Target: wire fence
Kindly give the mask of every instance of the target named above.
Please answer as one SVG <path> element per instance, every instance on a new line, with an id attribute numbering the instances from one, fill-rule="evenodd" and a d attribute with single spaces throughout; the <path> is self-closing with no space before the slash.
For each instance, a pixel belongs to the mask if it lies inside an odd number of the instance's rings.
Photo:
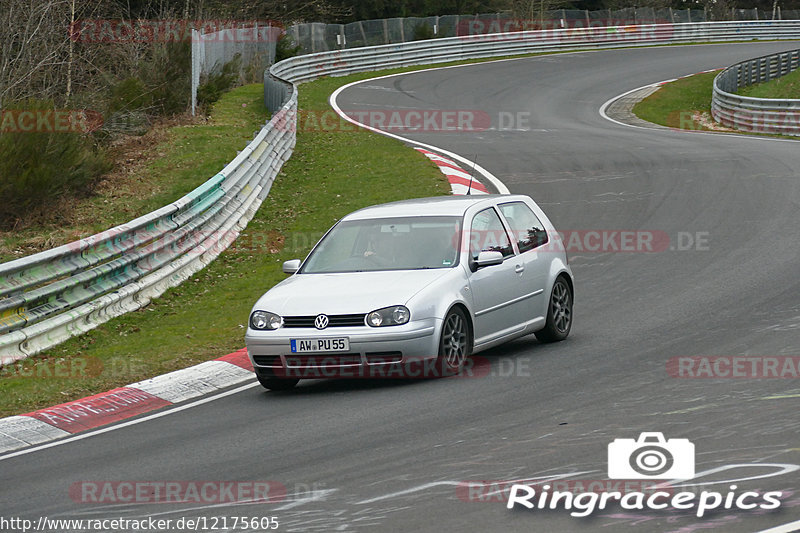
<path id="1" fill-rule="evenodd" d="M 515 17 L 508 13 L 395 18 L 361 21 L 345 24 L 307 23 L 290 26 L 286 31 L 303 54 L 366 46 L 400 43 L 431 38 L 469 36 L 506 32 L 538 30 L 575 29 L 611 26 L 693 23 L 720 20 L 740 21 L 757 20 L 800 20 L 800 10 L 782 12 L 778 7 L 774 13 L 756 9 L 733 9 L 725 14 L 724 19 L 715 18 L 709 10 L 634 8 L 618 10 L 571 10 L 565 9 L 532 13 L 526 18 Z"/>
<path id="2" fill-rule="evenodd" d="M 285 32 L 302 54 L 378 45 L 393 44 L 436 38 L 475 36 L 497 33 L 540 30 L 555 30 L 646 25 L 693 23 L 715 21 L 714 17 L 709 10 L 634 8 L 616 10 L 572 10 L 564 9 L 530 13 L 528 18 L 515 17 L 508 13 L 395 18 L 359 21 L 347 24 L 303 23 L 284 29 L 276 25 L 253 25 L 247 28 L 226 29 L 206 34 L 192 30 L 192 115 L 196 113 L 198 88 L 204 79 L 234 59 L 238 55 L 241 59 L 240 74 L 244 80 L 247 72 L 261 72 L 275 62 L 277 41 Z M 800 20 L 800 10 L 767 12 L 755 9 L 733 9 L 725 14 L 725 20 L 737 21 L 774 20 Z"/>
<path id="3" fill-rule="evenodd" d="M 204 34 L 192 29 L 192 114 L 195 115 L 197 103 L 197 91 L 203 78 L 221 70 L 223 66 L 232 61 L 238 56 L 241 60 L 239 76 L 245 77 L 247 72 L 258 72 L 258 76 L 275 61 L 277 41 L 283 33 L 283 29 L 273 25 L 262 26 L 255 23 L 252 27 L 223 29 L 219 31 Z"/>

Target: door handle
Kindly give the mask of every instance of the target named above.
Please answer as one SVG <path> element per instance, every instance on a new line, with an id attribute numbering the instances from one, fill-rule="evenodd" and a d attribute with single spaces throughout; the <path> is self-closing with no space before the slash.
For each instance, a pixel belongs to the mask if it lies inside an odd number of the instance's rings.
<path id="1" fill-rule="evenodd" d="M 517 273 L 521 273 L 524 271 L 525 267 L 522 265 L 516 265 L 515 268 L 515 272 Z"/>

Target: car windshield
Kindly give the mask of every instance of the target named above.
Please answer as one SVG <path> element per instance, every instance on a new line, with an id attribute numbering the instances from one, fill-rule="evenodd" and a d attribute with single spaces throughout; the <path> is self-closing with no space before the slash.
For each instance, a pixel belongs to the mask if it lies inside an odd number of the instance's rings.
<path id="1" fill-rule="evenodd" d="M 302 269 L 301 273 L 327 273 L 452 268 L 457 264 L 461 224 L 461 217 L 403 217 L 345 221 L 339 223 L 327 234 L 310 255 Z"/>

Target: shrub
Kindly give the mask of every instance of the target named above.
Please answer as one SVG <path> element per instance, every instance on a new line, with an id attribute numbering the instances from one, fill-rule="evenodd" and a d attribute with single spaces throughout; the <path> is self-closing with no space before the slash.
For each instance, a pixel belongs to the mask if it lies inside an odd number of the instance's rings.
<path id="1" fill-rule="evenodd" d="M 238 53 L 232 60 L 221 66 L 217 65 L 207 77 L 205 81 L 198 86 L 197 95 L 197 101 L 200 106 L 207 106 L 217 101 L 223 93 L 229 90 L 235 85 L 239 78 L 239 74 L 241 67 L 241 57 Z"/>
<path id="2" fill-rule="evenodd" d="M 155 45 L 150 53 L 150 58 L 140 62 L 138 75 L 150 94 L 152 104 L 158 113 L 167 115 L 185 112 L 190 103 L 191 93 L 191 48 L 189 43 L 179 42 L 170 42 Z"/>
<path id="3" fill-rule="evenodd" d="M 436 36 L 431 26 L 425 23 L 420 23 L 414 27 L 413 38 L 414 41 L 423 40 L 434 39 Z"/>
<path id="4" fill-rule="evenodd" d="M 295 56 L 299 54 L 301 50 L 301 46 L 295 43 L 291 36 L 286 33 L 283 33 L 276 42 L 276 53 L 275 62 Z"/>
<path id="5" fill-rule="evenodd" d="M 21 222 L 25 223 L 37 218 L 52 220 L 63 213 L 63 207 L 70 203 L 63 200 L 86 194 L 90 191 L 96 179 L 110 168 L 104 152 L 97 148 L 91 136 L 87 134 L 60 132 L 6 132 L 0 134 L 0 227 L 9 228 Z M 24 110 L 51 110 L 55 107 L 51 101 L 29 100 L 6 106 L 5 111 Z"/>
<path id="6" fill-rule="evenodd" d="M 145 109 L 152 107 L 153 103 L 153 95 L 148 90 L 143 81 L 137 77 L 128 77 L 112 86 L 108 108 L 108 113 L 111 114 L 122 111 L 129 111 Z"/>

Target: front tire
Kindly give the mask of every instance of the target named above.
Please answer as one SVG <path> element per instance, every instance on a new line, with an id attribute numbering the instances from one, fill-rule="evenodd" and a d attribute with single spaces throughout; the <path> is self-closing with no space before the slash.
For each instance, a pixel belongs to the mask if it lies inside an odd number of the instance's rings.
<path id="1" fill-rule="evenodd" d="M 466 360 L 471 351 L 471 346 L 469 325 L 463 310 L 458 306 L 449 311 L 444 321 L 439 345 L 438 364 L 443 376 L 459 374 L 463 368 Z"/>
<path id="2" fill-rule="evenodd" d="M 266 389 L 276 391 L 284 391 L 293 389 L 299 382 L 299 379 L 293 378 L 283 378 L 271 376 L 265 376 L 257 373 L 256 376 L 260 384 Z"/>
<path id="3" fill-rule="evenodd" d="M 536 338 L 541 342 L 547 343 L 556 342 L 566 339 L 570 332 L 572 324 L 573 312 L 572 314 L 573 302 L 573 296 L 569 284 L 564 276 L 559 276 L 554 283 L 548 305 L 546 324 L 542 330 L 535 332 Z"/>

